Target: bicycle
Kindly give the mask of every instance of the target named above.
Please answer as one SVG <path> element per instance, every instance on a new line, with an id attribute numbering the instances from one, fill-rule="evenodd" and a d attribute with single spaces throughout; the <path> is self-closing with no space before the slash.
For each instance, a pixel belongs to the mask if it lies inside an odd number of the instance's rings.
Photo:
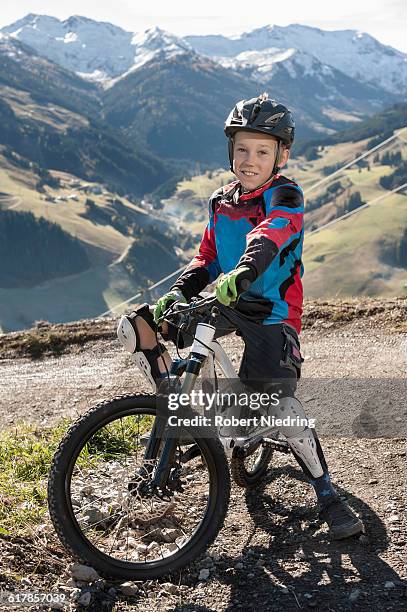
<path id="1" fill-rule="evenodd" d="M 203 431 L 201 427 L 185 427 L 179 437 L 170 437 L 167 417 L 158 408 L 158 394 L 128 394 L 102 402 L 87 412 L 72 425 L 59 445 L 52 462 L 48 485 L 48 502 L 51 519 L 62 544 L 76 558 L 93 566 L 102 575 L 114 578 L 140 580 L 154 579 L 185 567 L 209 547 L 221 529 L 228 509 L 231 484 L 227 458 L 230 459 L 232 476 L 238 485 L 248 488 L 255 486 L 265 475 L 274 451 L 290 452 L 286 442 L 275 437 L 275 428 L 240 439 L 219 435 L 219 431 Z M 188 358 L 175 360 L 169 373 L 169 388 L 188 395 L 195 388 L 199 373 L 216 381 L 215 362 L 227 379 L 238 379 L 237 374 L 222 346 L 214 339 L 218 310 L 215 297 L 195 298 L 189 305 L 174 303 L 163 315 L 180 329 L 188 330 L 194 319 L 197 324 Z M 247 463 L 254 456 L 256 461 Z"/>

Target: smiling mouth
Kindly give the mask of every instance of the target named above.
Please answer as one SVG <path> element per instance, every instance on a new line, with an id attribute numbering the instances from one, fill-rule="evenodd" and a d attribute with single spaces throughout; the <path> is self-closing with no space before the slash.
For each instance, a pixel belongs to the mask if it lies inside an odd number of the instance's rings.
<path id="1" fill-rule="evenodd" d="M 257 173 L 252 172 L 248 171 L 241 170 L 242 174 L 244 174 L 244 175 L 249 177 L 253 176 L 257 176 Z"/>

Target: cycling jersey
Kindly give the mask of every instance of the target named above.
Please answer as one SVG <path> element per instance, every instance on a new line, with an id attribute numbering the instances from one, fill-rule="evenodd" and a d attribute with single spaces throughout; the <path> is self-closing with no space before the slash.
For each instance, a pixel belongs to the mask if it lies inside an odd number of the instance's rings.
<path id="1" fill-rule="evenodd" d="M 250 319 L 266 325 L 284 323 L 290 325 L 300 333 L 303 295 L 301 278 L 303 274 L 302 258 L 304 205 L 302 189 L 294 182 L 278 174 L 270 181 L 253 192 L 245 194 L 238 180 L 216 190 L 209 200 L 209 222 L 204 232 L 198 253 L 173 286 L 181 291 L 187 299 L 197 295 L 222 273 L 228 273 L 234 268 L 244 266 L 250 268 L 252 284 L 249 290 L 242 293 L 235 308 Z"/>

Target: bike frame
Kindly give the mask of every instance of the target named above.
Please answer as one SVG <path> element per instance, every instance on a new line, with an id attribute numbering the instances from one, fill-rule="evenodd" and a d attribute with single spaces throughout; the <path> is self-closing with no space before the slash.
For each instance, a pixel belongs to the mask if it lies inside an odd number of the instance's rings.
<path id="1" fill-rule="evenodd" d="M 214 339 L 216 325 L 200 322 L 197 326 L 187 363 L 185 377 L 178 392 L 190 394 L 194 388 L 199 374 L 203 378 L 216 379 L 215 372 L 215 362 L 219 367 L 222 373 L 227 379 L 239 379 L 238 375 L 222 346 Z M 166 438 L 160 459 L 151 485 L 165 491 L 178 442 L 177 438 Z M 275 427 L 258 434 L 243 438 L 236 438 L 218 435 L 227 457 L 231 458 L 236 449 L 242 448 L 255 450 L 264 441 L 267 435 L 277 430 Z M 162 417 L 157 417 L 146 450 L 145 459 L 155 459 L 159 444 L 158 438 L 165 437 L 166 420 Z"/>

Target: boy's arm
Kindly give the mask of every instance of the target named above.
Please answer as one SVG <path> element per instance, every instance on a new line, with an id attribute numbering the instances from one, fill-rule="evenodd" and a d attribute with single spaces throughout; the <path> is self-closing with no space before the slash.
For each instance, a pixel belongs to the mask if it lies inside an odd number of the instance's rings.
<path id="1" fill-rule="evenodd" d="M 214 231 L 214 214 L 212 208 L 212 202 L 210 199 L 209 206 L 209 214 L 210 216 L 208 224 L 203 234 L 198 254 L 194 257 L 186 269 L 176 281 L 171 288 L 180 290 L 187 300 L 199 294 L 207 285 L 215 280 L 220 275 L 221 271 L 218 259 Z"/>
<path id="2" fill-rule="evenodd" d="M 289 252 L 296 247 L 302 235 L 304 206 L 302 191 L 296 186 L 283 186 L 273 190 L 270 211 L 267 218 L 246 235 L 246 248 L 236 267 L 237 268 L 244 266 L 250 268 L 252 275 L 252 282 L 262 274 L 279 254 L 282 258 L 285 251 Z"/>

